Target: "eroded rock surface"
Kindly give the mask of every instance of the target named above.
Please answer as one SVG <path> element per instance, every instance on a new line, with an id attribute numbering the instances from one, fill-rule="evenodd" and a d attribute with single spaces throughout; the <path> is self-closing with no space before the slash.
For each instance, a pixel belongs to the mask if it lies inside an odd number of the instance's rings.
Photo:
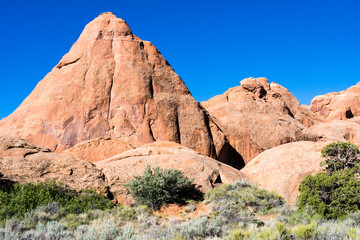
<path id="1" fill-rule="evenodd" d="M 304 107 L 300 105 L 298 101 L 287 89 L 276 83 L 269 84 L 267 78 L 248 78 L 241 81 L 241 85 L 228 90 L 223 94 L 201 103 L 224 133 L 228 139 L 230 143 L 244 159 L 246 163 L 262 152 L 266 150 L 285 143 L 304 140 L 316 140 L 318 136 L 309 131 L 306 126 L 313 126 L 316 116 Z"/>
<path id="2" fill-rule="evenodd" d="M 79 160 L 67 155 L 50 152 L 49 149 L 37 147 L 19 138 L 0 136 L 0 173 L 1 179 L 13 182 L 34 182 L 39 181 L 52 180 L 65 183 L 71 188 L 77 191 L 84 189 L 96 189 L 106 194 L 108 190 L 105 183 L 105 175 L 91 163 L 85 161 Z"/>
<path id="3" fill-rule="evenodd" d="M 310 110 L 313 112 L 319 117 L 326 120 L 344 120 L 354 118 L 352 117 L 360 116 L 360 82 L 355 85 L 347 89 L 348 90 L 317 96 L 311 100 Z"/>
<path id="4" fill-rule="evenodd" d="M 322 171 L 322 167 L 320 167 L 320 162 L 323 161 L 321 154 L 321 149 L 331 142 L 311 142 L 301 141 L 281 145 L 265 151 L 260 154 L 245 166 L 241 171 L 243 173 L 247 176 L 250 181 L 269 191 L 273 191 L 284 197 L 290 204 L 294 204 L 298 195 L 299 195 L 298 187 L 303 179 L 308 175 L 313 175 Z"/>
<path id="5" fill-rule="evenodd" d="M 348 120 L 340 120 L 326 121 L 320 122 L 310 128 L 310 130 L 322 137 L 324 139 L 334 142 L 338 141 L 349 142 L 353 143 L 360 146 L 360 117 L 355 117 Z"/>
<path id="6" fill-rule="evenodd" d="M 133 201 L 128 191 L 123 185 L 131 180 L 136 175 L 141 175 L 145 169 L 147 165 L 154 167 L 158 166 L 162 168 L 171 168 L 180 170 L 188 177 L 194 179 L 194 183 L 201 187 L 201 191 L 205 191 L 218 184 L 225 183 L 231 183 L 246 177 L 234 168 L 208 157 L 199 154 L 192 150 L 173 142 L 154 142 L 129 151 L 124 152 L 118 155 L 102 161 L 95 163 L 97 167 L 103 171 L 106 177 L 107 182 L 117 202 L 127 204 Z"/>
<path id="7" fill-rule="evenodd" d="M 84 160 L 91 162 L 95 162 L 103 160 L 121 153 L 134 148 L 133 146 L 119 139 L 115 138 L 95 138 L 97 139 L 88 140 L 77 144 L 71 148 L 68 149 L 63 152 L 72 156 L 79 159 Z"/>
<path id="8" fill-rule="evenodd" d="M 0 121 L 0 134 L 4 135 L 19 136 L 37 145 L 49 147 L 52 151 L 56 150 L 60 151 L 72 147 L 76 144 L 88 140 L 100 137 L 119 138 L 135 147 L 155 141 L 172 141 L 180 143 L 204 155 L 230 162 L 222 156 L 234 155 L 223 151 L 228 148 L 226 139 L 220 129 L 213 125 L 206 113 L 192 96 L 182 80 L 163 57 L 153 44 L 147 41 L 143 41 L 133 34 L 127 23 L 111 13 L 104 13 L 88 24 L 85 28 L 77 41 L 57 65 L 36 87 L 13 114 Z"/>

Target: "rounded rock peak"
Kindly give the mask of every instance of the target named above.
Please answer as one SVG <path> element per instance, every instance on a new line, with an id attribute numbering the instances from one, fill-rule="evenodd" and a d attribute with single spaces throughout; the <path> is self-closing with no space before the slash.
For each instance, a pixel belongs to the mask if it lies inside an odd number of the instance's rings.
<path id="1" fill-rule="evenodd" d="M 120 18 L 117 18 L 114 14 L 110 12 L 106 12 L 101 14 L 96 18 L 88 24 L 86 26 L 81 35 L 79 39 L 81 41 L 85 40 L 86 41 L 97 39 L 101 39 L 108 40 L 115 39 L 119 37 L 132 36 L 132 32 L 129 26 L 126 21 Z"/>
<path id="2" fill-rule="evenodd" d="M 263 77 L 256 78 L 252 77 L 248 77 L 250 78 L 246 78 L 239 82 L 241 87 L 250 91 L 254 91 L 256 89 L 260 87 L 266 89 L 264 90 L 269 90 L 270 88 L 269 83 L 267 78 Z"/>
<path id="3" fill-rule="evenodd" d="M 105 13 L 101 13 L 98 17 L 105 15 L 110 16 L 117 18 L 117 16 L 111 12 L 103 12 Z"/>

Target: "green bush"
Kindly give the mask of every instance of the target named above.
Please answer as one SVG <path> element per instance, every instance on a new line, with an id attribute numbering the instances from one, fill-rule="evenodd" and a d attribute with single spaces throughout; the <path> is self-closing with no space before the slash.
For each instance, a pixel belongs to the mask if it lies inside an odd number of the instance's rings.
<path id="1" fill-rule="evenodd" d="M 295 228 L 294 233 L 299 239 L 313 239 L 315 237 L 316 233 L 316 225 L 314 224 L 310 224 L 306 225 L 299 225 Z"/>
<path id="2" fill-rule="evenodd" d="M 322 149 L 321 153 L 325 160 L 321 165 L 326 165 L 326 171 L 331 174 L 337 171 L 342 170 L 349 168 L 353 168 L 360 160 L 357 155 L 359 154 L 359 148 L 355 145 L 351 143 L 347 142 L 336 142 L 328 145 Z"/>
<path id="3" fill-rule="evenodd" d="M 51 181 L 46 182 L 28 183 L 21 184 L 17 183 L 9 187 L 0 190 L 0 221 L 10 217 L 23 217 L 25 213 L 42 205 L 45 205 L 51 203 L 58 203 L 61 208 L 63 214 L 72 213 L 78 213 L 85 212 L 91 209 L 106 209 L 114 207 L 109 199 L 102 195 L 90 190 L 84 190 L 79 193 L 77 193 L 69 188 L 64 184 Z"/>
<path id="4" fill-rule="evenodd" d="M 298 210 L 300 211 L 304 210 L 305 206 L 308 205 L 313 208 L 316 213 L 320 214 L 327 219 L 336 219 L 349 213 L 359 211 L 360 209 L 360 183 L 353 175 L 353 171 L 347 169 L 343 172 L 339 171 L 330 175 L 326 173 L 319 173 L 314 176 L 308 176 L 304 179 L 299 187 L 300 194 L 298 198 Z"/>
<path id="5" fill-rule="evenodd" d="M 266 214 L 274 210 L 275 208 L 280 207 L 285 205 L 284 199 L 280 196 L 275 193 L 264 190 L 259 188 L 255 185 L 251 184 L 245 180 L 236 181 L 236 182 L 232 184 L 225 184 L 219 187 L 213 189 L 209 191 L 205 194 L 205 198 L 207 202 L 212 202 L 213 205 L 231 205 L 239 210 L 248 210 L 248 207 L 251 207 L 253 212 L 262 214 Z"/>
<path id="6" fill-rule="evenodd" d="M 298 198 L 298 211 L 302 213 L 307 205 L 312 208 L 316 214 L 319 214 L 327 219 L 335 219 L 343 216 L 349 213 L 359 211 L 360 209 L 360 182 L 355 178 L 355 174 L 359 173 L 359 161 L 358 156 L 359 150 L 357 146 L 353 144 L 345 142 L 335 142 L 337 143 L 332 143 L 323 148 L 321 152 L 325 160 L 322 164 L 326 166 L 326 172 L 319 173 L 314 176 L 307 176 L 302 182 L 299 187 L 300 194 Z"/>
<path id="7" fill-rule="evenodd" d="M 186 200 L 193 199 L 197 199 L 201 198 L 201 192 L 196 188 L 191 179 L 185 177 L 181 171 L 174 169 L 161 169 L 157 166 L 152 170 L 150 166 L 147 166 L 142 176 L 137 176 L 125 185 L 128 188 L 138 204 L 145 205 L 155 210 L 157 210 L 163 205 L 171 203 L 184 204 Z"/>

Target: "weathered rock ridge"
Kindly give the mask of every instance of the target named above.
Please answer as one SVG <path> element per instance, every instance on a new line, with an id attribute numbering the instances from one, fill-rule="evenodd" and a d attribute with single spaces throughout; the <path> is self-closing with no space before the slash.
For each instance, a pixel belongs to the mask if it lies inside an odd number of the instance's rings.
<path id="1" fill-rule="evenodd" d="M 173 142 L 154 142 L 135 149 L 129 150 L 105 160 L 95 163 L 98 168 L 102 170 L 106 177 L 106 180 L 116 201 L 121 203 L 130 204 L 133 200 L 125 186 L 123 185 L 132 179 L 134 175 L 141 175 L 147 165 L 154 167 L 159 166 L 165 168 L 177 169 L 181 171 L 188 177 L 194 179 L 194 183 L 204 192 L 217 185 L 224 183 L 230 183 L 247 177 L 234 168 L 210 158 L 197 153 L 192 150 Z"/>
<path id="2" fill-rule="evenodd" d="M 357 116 L 360 116 L 360 82 L 355 85 L 347 89 L 347 90 L 318 96 L 314 97 L 311 102 L 310 109 L 313 112 L 319 117 L 326 120 L 343 120 L 350 119 Z"/>
<path id="3" fill-rule="evenodd" d="M 50 180 L 64 183 L 73 189 L 79 191 L 83 189 L 96 189 L 106 194 L 116 202 L 129 204 L 133 200 L 130 195 L 124 184 L 131 180 L 136 175 L 141 175 L 147 165 L 154 167 L 169 168 L 174 168 L 182 171 L 188 177 L 194 179 L 194 183 L 203 191 L 207 191 L 211 188 L 223 183 L 231 183 L 246 176 L 236 169 L 211 158 L 202 155 L 177 143 L 159 141 L 126 151 L 122 153 L 102 161 L 96 162 L 95 164 L 75 158 L 63 153 L 52 153 L 49 149 L 38 147 L 24 140 L 19 138 L 0 136 L 0 185 L 8 183 L 19 182 L 32 182 Z M 86 142 L 81 144 L 101 144 L 110 139 L 97 139 L 93 142 Z"/>
<path id="4" fill-rule="evenodd" d="M 49 147 L 53 151 L 61 151 L 71 147 L 80 142 L 101 137 L 107 137 L 118 138 L 135 147 L 155 141 L 172 141 L 180 143 L 204 155 L 219 159 L 231 163 L 232 159 L 241 159 L 238 153 L 232 149 L 223 133 L 209 118 L 207 114 L 192 96 L 184 83 L 152 43 L 143 41 L 133 34 L 127 23 L 111 13 L 104 13 L 88 24 L 85 28 L 77 41 L 57 65 L 36 87 L 13 114 L 0 121 L 0 135 L 20 136 L 36 145 Z M 245 164 L 236 161 L 238 169 Z"/>
<path id="5" fill-rule="evenodd" d="M 353 143 L 360 146 L 360 117 L 353 117 L 352 119 L 344 120 L 340 120 L 326 121 L 320 122 L 310 128 L 310 130 L 320 136 L 324 139 L 334 142 L 339 141 L 345 141 Z"/>
<path id="6" fill-rule="evenodd" d="M 65 183 L 71 188 L 78 191 L 82 189 L 97 189 L 106 194 L 108 189 L 105 183 L 105 175 L 98 169 L 92 163 L 74 158 L 67 155 L 50 152 L 49 149 L 38 147 L 24 140 L 19 138 L 0 136 L 0 181 L 21 182 L 34 182 L 38 181 L 52 180 Z"/>
<path id="7" fill-rule="evenodd" d="M 201 103 L 225 134 L 231 144 L 244 159 L 246 163 L 255 157 L 263 151 L 288 142 L 307 140 L 316 140 L 317 136 L 307 129 L 313 125 L 316 118 L 313 113 L 300 104 L 298 101 L 287 89 L 276 83 L 269 84 L 267 78 L 248 78 L 241 81 L 241 85 L 237 87 L 231 88 L 221 95 L 216 96 L 209 100 Z"/>
<path id="8" fill-rule="evenodd" d="M 64 151 L 63 153 L 68 154 L 76 158 L 84 160 L 91 162 L 95 162 L 103 160 L 121 153 L 134 148 L 133 146 L 117 138 L 96 138 L 79 143 L 72 147 Z"/>

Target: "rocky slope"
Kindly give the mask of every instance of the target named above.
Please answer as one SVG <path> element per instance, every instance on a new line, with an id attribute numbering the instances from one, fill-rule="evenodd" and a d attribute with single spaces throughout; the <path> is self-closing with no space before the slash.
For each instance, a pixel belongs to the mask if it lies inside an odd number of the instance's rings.
<path id="1" fill-rule="evenodd" d="M 304 107 L 300 105 L 298 101 L 287 89 L 276 83 L 269 84 L 267 78 L 248 78 L 241 81 L 241 85 L 228 90 L 223 94 L 215 97 L 201 104 L 209 113 L 225 134 L 231 144 L 243 157 L 246 163 L 255 157 L 263 151 L 285 143 L 304 140 L 317 140 L 317 135 L 308 130 L 306 126 L 312 126 L 316 118 L 313 114 Z"/>
<path id="2" fill-rule="evenodd" d="M 225 137 L 219 128 L 213 124 L 206 113 L 192 96 L 182 80 L 163 57 L 153 44 L 147 41 L 143 41 L 133 34 L 127 23 L 111 13 L 104 13 L 88 24 L 70 50 L 24 101 L 13 114 L 0 121 L 0 134 L 21 137 L 39 146 L 46 146 L 53 150 L 61 151 L 71 147 L 80 142 L 100 137 L 108 137 L 119 138 L 135 147 L 155 141 L 172 141 L 180 143 L 204 155 L 230 162 L 233 157 L 239 158 L 237 151 L 229 152 L 229 145 Z"/>

